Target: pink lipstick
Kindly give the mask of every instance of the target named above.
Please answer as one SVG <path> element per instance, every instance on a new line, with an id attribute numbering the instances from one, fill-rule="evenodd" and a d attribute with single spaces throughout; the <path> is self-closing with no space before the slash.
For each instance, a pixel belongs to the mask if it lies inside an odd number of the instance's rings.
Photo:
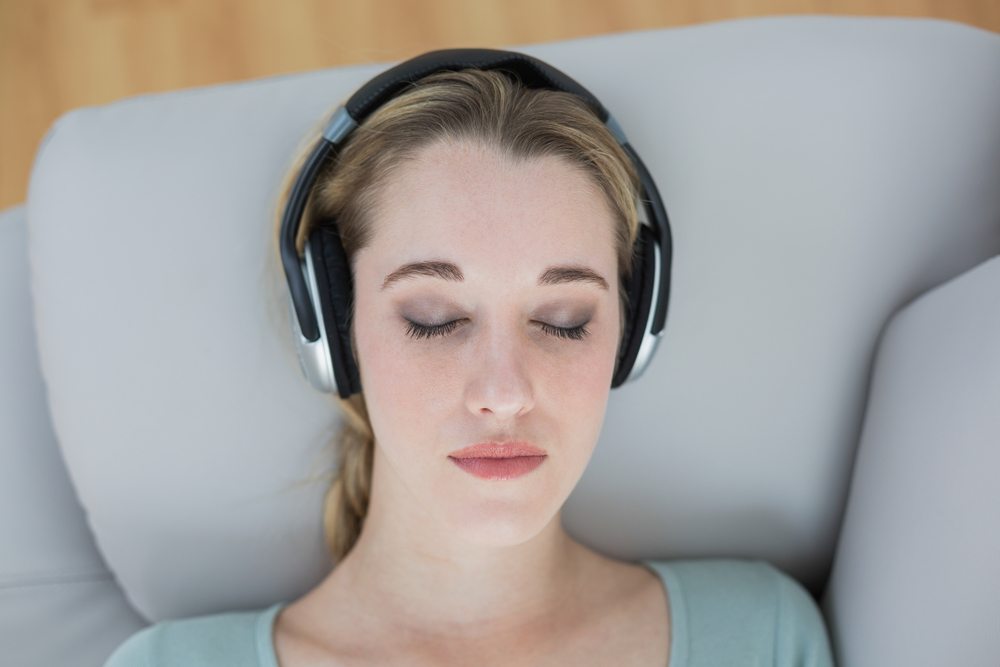
<path id="1" fill-rule="evenodd" d="M 547 457 L 545 451 L 526 442 L 521 441 L 504 443 L 494 442 L 479 443 L 451 453 L 448 458 L 465 471 L 484 479 L 504 480 L 519 477 L 537 468 Z"/>

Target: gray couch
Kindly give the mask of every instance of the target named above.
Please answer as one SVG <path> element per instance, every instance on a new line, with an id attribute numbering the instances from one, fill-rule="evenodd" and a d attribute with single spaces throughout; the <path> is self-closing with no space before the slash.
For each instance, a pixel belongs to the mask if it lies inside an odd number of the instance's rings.
<path id="1" fill-rule="evenodd" d="M 564 524 L 577 538 L 617 558 L 734 557 L 766 559 L 798 578 L 820 601 L 841 666 L 1000 665 L 1000 189 L 1000 35 L 949 21 L 821 16 L 777 16 L 508 47 L 535 55 L 564 70 L 594 92 L 619 120 L 659 184 L 674 230 L 673 284 L 666 332 L 651 366 L 640 380 L 612 392 L 602 436 L 590 465 L 564 508 Z M 308 591 L 329 570 L 319 520 L 331 457 L 325 446 L 339 419 L 332 398 L 313 391 L 300 374 L 290 336 L 282 279 L 270 246 L 276 186 L 305 130 L 388 63 L 376 63 L 124 99 L 108 105 L 74 110 L 56 120 L 38 150 L 26 203 L 3 212 L 0 226 L 0 662 L 21 667 L 67 665 L 97 667 L 130 633 L 162 619 L 266 606 Z"/>

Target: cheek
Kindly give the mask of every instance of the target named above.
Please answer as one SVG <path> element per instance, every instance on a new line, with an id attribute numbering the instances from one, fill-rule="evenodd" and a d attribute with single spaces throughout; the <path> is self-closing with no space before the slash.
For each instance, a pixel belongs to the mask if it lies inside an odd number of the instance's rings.
<path id="1" fill-rule="evenodd" d="M 356 344 L 358 348 L 358 360 L 362 386 L 373 427 L 382 441 L 392 440 L 397 431 L 406 430 L 411 438 L 414 433 L 422 432 L 418 425 L 428 418 L 427 406 L 433 397 L 441 394 L 441 373 L 428 372 L 426 368 L 413 359 L 406 340 L 400 340 L 401 334 L 390 331 L 386 325 L 370 324 L 371 320 L 360 314 L 356 323 Z"/>
<path id="2" fill-rule="evenodd" d="M 533 361 L 532 369 L 540 370 L 539 379 L 555 388 L 559 388 L 560 393 L 553 397 L 558 404 L 579 403 L 586 404 L 607 399 L 616 358 L 618 342 L 618 321 L 609 317 L 596 326 L 587 326 L 591 333 L 584 341 L 553 341 L 550 346 L 538 351 L 538 358 Z"/>
<path id="3" fill-rule="evenodd" d="M 563 355 L 556 355 L 536 359 L 531 366 L 534 370 L 532 376 L 537 388 L 542 391 L 551 408 L 561 409 L 584 408 L 607 398 L 614 360 L 605 346 L 599 346 L 592 343 Z"/>
<path id="4" fill-rule="evenodd" d="M 600 428 L 608 398 L 615 359 L 615 340 L 610 337 L 605 341 L 591 346 L 571 363 L 551 364 L 549 377 L 545 383 L 550 410 L 576 416 L 569 420 L 570 428 L 578 429 L 583 434 L 589 434 Z"/>

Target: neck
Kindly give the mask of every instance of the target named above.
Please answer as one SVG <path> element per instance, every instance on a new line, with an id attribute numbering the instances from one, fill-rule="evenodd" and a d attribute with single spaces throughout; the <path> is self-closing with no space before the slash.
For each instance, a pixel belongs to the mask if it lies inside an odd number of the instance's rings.
<path id="1" fill-rule="evenodd" d="M 495 545 L 470 542 L 468 537 L 445 529 L 406 497 L 393 498 L 390 489 L 401 490 L 401 485 L 378 486 L 377 474 L 369 508 L 361 535 L 351 550 L 336 566 L 322 586 L 332 609 L 338 601 L 350 601 L 351 626 L 362 636 L 404 636 L 430 641 L 488 642 L 509 637 L 523 640 L 548 631 L 555 617 L 566 623 L 580 606 L 580 593 L 599 556 L 566 534 L 558 511 L 538 533 L 522 543 Z"/>

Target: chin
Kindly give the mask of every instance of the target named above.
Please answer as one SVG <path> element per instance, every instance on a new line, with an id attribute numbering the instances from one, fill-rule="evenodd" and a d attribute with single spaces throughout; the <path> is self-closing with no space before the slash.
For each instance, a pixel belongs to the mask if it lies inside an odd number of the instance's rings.
<path id="1" fill-rule="evenodd" d="M 547 498 L 487 498 L 471 499 L 452 496 L 453 505 L 448 514 L 449 528 L 469 542 L 477 545 L 494 547 L 515 546 L 531 540 L 544 530 L 558 511 L 560 505 L 555 497 Z"/>
<path id="2" fill-rule="evenodd" d="M 467 542 L 482 547 L 502 548 L 516 546 L 530 541 L 539 535 L 545 523 L 541 526 L 520 524 L 507 522 L 497 522 L 490 524 L 482 524 L 467 526 L 463 529 L 463 534 Z"/>

